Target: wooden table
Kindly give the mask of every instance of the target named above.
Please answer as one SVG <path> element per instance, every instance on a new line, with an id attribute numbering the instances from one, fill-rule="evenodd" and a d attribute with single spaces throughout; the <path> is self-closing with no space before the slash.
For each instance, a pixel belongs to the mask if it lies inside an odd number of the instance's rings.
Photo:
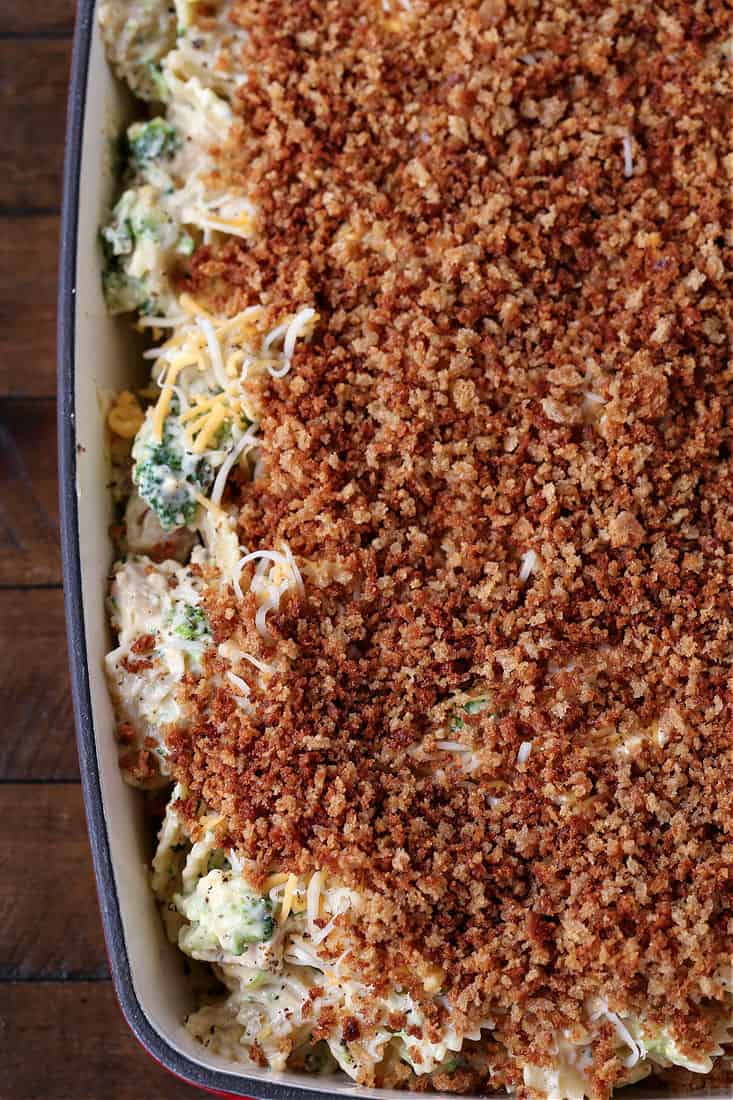
<path id="1" fill-rule="evenodd" d="M 140 1050 L 123 1020 L 109 978 L 84 821 L 67 673 L 58 535 L 55 421 L 55 302 L 61 171 L 73 14 L 73 0 L 8 0 L 0 5 L 0 297 L 0 713 L 4 728 L 0 741 L 0 1100 L 181 1100 L 203 1094 L 173 1079 Z"/>

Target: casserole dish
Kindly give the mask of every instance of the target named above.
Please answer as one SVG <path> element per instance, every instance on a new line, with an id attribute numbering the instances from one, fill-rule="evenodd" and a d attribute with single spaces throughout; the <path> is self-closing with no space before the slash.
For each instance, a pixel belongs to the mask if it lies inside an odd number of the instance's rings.
<path id="1" fill-rule="evenodd" d="M 395 1091 L 363 1089 L 336 1078 L 320 1078 L 317 1089 L 304 1075 L 238 1068 L 198 1046 L 182 1026 L 191 995 L 178 953 L 166 942 L 146 880 L 150 849 L 140 796 L 123 785 L 112 735 L 113 717 L 102 672 L 102 658 L 109 644 L 101 598 L 113 553 L 106 534 L 112 517 L 101 471 L 105 468 L 105 443 L 100 405 L 103 393 L 129 385 L 136 349 L 128 324 L 108 318 L 100 290 L 97 234 L 112 191 L 110 140 L 131 113 L 129 102 L 108 71 L 95 23 L 92 2 L 80 8 L 72 83 L 61 268 L 59 418 L 64 564 L 72 671 L 83 784 L 95 866 L 113 977 L 125 1016 L 144 1047 L 167 1068 L 189 1082 L 224 1094 L 272 1097 L 317 1094 L 398 1097 Z M 627 1095 L 660 1095 L 649 1086 L 630 1090 Z M 727 1095 L 726 1090 L 708 1090 L 707 1095 Z"/>

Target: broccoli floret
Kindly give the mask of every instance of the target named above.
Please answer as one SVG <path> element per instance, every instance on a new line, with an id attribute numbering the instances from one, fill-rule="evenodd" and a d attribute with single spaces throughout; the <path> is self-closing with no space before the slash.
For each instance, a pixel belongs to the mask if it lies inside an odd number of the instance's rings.
<path id="1" fill-rule="evenodd" d="M 193 641 L 199 640 L 209 634 L 209 627 L 203 610 L 199 607 L 188 604 L 178 605 L 173 622 L 173 632 L 185 639 Z"/>
<path id="2" fill-rule="evenodd" d="M 238 936 L 236 945 L 240 949 L 234 953 L 242 953 L 246 945 L 271 940 L 274 930 L 274 920 L 272 912 L 272 905 L 269 899 L 252 895 L 249 899 L 243 899 L 241 903 L 240 914 L 244 924 Z"/>
<path id="3" fill-rule="evenodd" d="M 162 441 L 158 442 L 150 438 L 150 414 L 139 433 L 133 448 L 133 480 L 141 497 L 155 511 L 164 530 L 187 525 L 193 521 L 197 508 L 196 492 L 206 493 L 214 478 L 209 462 L 186 449 L 183 428 L 178 418 L 178 402 L 174 399 L 171 404 L 170 412 L 163 425 Z"/>
<path id="4" fill-rule="evenodd" d="M 199 880 L 193 893 L 185 896 L 177 895 L 174 901 L 180 913 L 191 923 L 180 932 L 179 945 L 186 952 L 196 957 L 202 953 L 221 948 L 227 953 L 237 956 L 243 954 L 248 945 L 270 940 L 274 930 L 274 922 L 270 900 L 253 892 L 242 879 L 234 877 L 230 872 L 215 869 Z"/>
<path id="5" fill-rule="evenodd" d="M 105 292 L 110 310 L 115 313 L 133 310 L 164 312 L 170 303 L 169 269 L 171 265 L 171 252 L 189 256 L 196 247 L 193 239 L 162 207 L 157 189 L 150 184 L 125 190 L 115 206 L 109 222 L 101 231 L 101 240 L 106 259 Z"/>
<path id="6" fill-rule="evenodd" d="M 129 127 L 127 131 L 127 144 L 131 166 L 139 169 L 151 161 L 161 159 L 170 159 L 180 146 L 180 139 L 175 128 L 162 118 L 156 118 L 148 122 L 138 122 Z"/>
<path id="7" fill-rule="evenodd" d="M 113 314 L 127 312 L 137 309 L 144 310 L 149 300 L 149 294 L 148 289 L 142 280 L 130 276 L 122 270 L 111 268 L 104 272 L 102 278 L 103 290 L 109 311 Z"/>
<path id="8" fill-rule="evenodd" d="M 135 467 L 134 478 L 141 496 L 157 514 L 163 529 L 167 531 L 191 523 L 196 513 L 197 504 L 191 494 L 189 485 L 184 481 L 177 479 L 171 474 L 170 469 L 151 461 L 139 464 Z"/>

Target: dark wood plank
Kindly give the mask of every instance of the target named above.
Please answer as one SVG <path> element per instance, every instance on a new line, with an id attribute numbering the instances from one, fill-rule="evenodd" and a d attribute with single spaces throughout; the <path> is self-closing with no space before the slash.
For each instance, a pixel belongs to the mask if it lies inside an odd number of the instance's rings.
<path id="1" fill-rule="evenodd" d="M 0 116 L 4 120 L 0 132 L 0 162 L 3 166 L 0 182 L 0 209 L 55 209 L 59 206 L 64 143 L 67 88 L 71 49 L 70 38 L 0 39 Z M 27 5 L 29 10 L 36 5 Z"/>
<path id="2" fill-rule="evenodd" d="M 139 1046 L 123 1021 L 110 982 L 84 983 L 5 985 L 0 990 L 0 1080 L 8 1083 L 0 1092 L 4 1100 L 112 1100 L 195 1100 L 204 1094 L 166 1074 Z"/>
<path id="3" fill-rule="evenodd" d="M 22 979 L 104 978 L 109 974 L 94 884 L 80 786 L 76 784 L 0 784 L 0 895 L 0 981 Z M 0 985 L 0 1006 L 5 998 Z"/>
<path id="4" fill-rule="evenodd" d="M 61 579 L 60 553 L 58 543 L 58 507 L 55 414 L 55 400 L 10 400 L 0 398 L 0 585 L 59 584 Z"/>
<path id="5" fill-rule="evenodd" d="M 15 395 L 45 397 L 55 394 L 56 344 L 55 335 L 59 221 L 57 216 L 16 217 L 0 217 L 0 330 L 3 334 L 3 346 L 0 358 L 0 396 Z"/>
<path id="6" fill-rule="evenodd" d="M 0 34 L 55 33 L 72 33 L 76 6 L 73 0 L 44 0 L 26 4 L 16 1 L 0 5 Z"/>
<path id="7" fill-rule="evenodd" d="M 3 718 L 5 734 L 0 740 L 0 780 L 78 780 L 78 766 L 69 685 L 62 590 L 58 589 L 22 590 L 0 590 L 0 712 Z"/>

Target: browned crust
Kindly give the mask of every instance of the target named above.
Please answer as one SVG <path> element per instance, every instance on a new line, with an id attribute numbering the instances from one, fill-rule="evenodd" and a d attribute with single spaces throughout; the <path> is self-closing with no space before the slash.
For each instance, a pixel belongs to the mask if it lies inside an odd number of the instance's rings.
<path id="1" fill-rule="evenodd" d="M 209 678 L 186 686 L 192 724 L 172 737 L 172 764 L 194 808 L 200 798 L 225 814 L 228 836 L 261 866 L 325 867 L 362 889 L 367 904 L 354 929 L 359 965 L 379 990 L 398 983 L 420 996 L 425 959 L 443 968 L 453 1009 L 469 1022 L 491 1016 L 513 1057 L 497 1074 L 517 1085 L 516 1059 L 549 1060 L 555 1030 L 581 1019 L 587 997 L 602 995 L 613 1009 L 641 1013 L 688 1045 L 704 1046 L 725 998 L 713 976 L 731 956 L 731 569 L 733 562 L 730 337 L 730 81 L 719 43 L 730 30 L 730 4 L 624 3 L 415 3 L 414 13 L 384 20 L 376 2 L 246 1 L 234 15 L 250 31 L 235 139 L 222 156 L 222 174 L 246 186 L 259 210 L 258 238 L 198 252 L 188 277 L 192 288 L 229 311 L 262 299 L 275 316 L 314 303 L 321 319 L 312 344 L 300 347 L 286 379 L 261 383 L 264 475 L 236 488 L 241 538 L 250 549 L 288 543 L 299 561 L 339 563 L 352 584 L 306 585 L 307 598 L 269 617 L 276 642 L 267 648 L 253 628 L 254 600 L 209 592 L 206 603 L 217 639 L 233 636 L 254 654 L 286 667 L 245 717 Z M 489 686 L 496 708 L 468 722 L 480 759 L 470 782 L 451 764 L 425 775 L 407 751 L 431 729 L 447 698 L 480 683 Z M 609 1027 L 594 1043 L 593 1095 L 604 1098 L 623 1072 Z M 667 744 L 647 738 L 627 756 L 611 752 L 614 739 L 662 720 Z M 525 585 L 519 580 L 520 557 L 533 548 L 540 561 Z M 624 174 L 623 134 L 632 135 L 633 175 Z M 527 764 L 516 765 L 518 747 L 534 742 Z"/>

